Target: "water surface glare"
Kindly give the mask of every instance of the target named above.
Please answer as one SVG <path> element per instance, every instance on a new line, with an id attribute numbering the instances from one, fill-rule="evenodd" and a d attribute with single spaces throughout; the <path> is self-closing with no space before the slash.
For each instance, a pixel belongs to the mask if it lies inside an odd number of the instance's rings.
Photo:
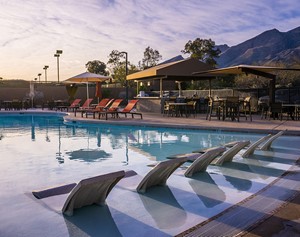
<path id="1" fill-rule="evenodd" d="M 180 168 L 168 179 L 168 186 L 155 188 L 145 195 L 140 195 L 130 189 L 115 187 L 108 198 L 106 207 L 89 207 L 78 210 L 73 218 L 66 218 L 62 215 L 46 208 L 29 195 L 32 190 L 61 184 L 77 182 L 82 179 L 113 171 L 132 169 L 143 176 L 150 170 L 148 164 L 163 160 L 172 155 L 191 152 L 203 148 L 216 146 L 232 141 L 243 140 L 257 141 L 263 134 L 177 129 L 100 124 L 95 126 L 82 123 L 65 123 L 62 116 L 28 115 L 0 115 L 0 157 L 1 161 L 0 172 L 0 207 L 2 211 L 0 218 L 0 236 L 97 236 L 100 231 L 102 236 L 173 236 L 211 217 L 260 190 L 281 175 L 292 166 L 300 153 L 298 146 L 300 137 L 282 136 L 274 142 L 271 150 L 267 152 L 257 151 L 251 159 L 244 159 L 237 155 L 233 162 L 220 167 L 216 166 L 209 166 L 207 172 L 197 175 L 192 180 L 182 176 L 184 170 Z"/>

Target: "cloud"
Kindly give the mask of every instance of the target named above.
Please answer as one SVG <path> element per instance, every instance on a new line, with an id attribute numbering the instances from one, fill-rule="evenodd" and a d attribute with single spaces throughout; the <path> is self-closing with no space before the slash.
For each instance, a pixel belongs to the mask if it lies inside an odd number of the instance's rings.
<path id="1" fill-rule="evenodd" d="M 188 40 L 193 40 L 198 37 L 203 38 L 210 38 L 218 44 L 226 43 L 232 46 L 242 42 L 272 28 L 276 28 L 281 31 L 287 31 L 299 26 L 300 17 L 297 0 L 239 0 L 213 0 L 207 1 L 201 0 L 177 1 L 167 0 L 163 1 L 131 0 L 96 0 L 76 1 L 68 0 L 62 1 L 30 0 L 24 1 L 18 0 L 0 1 L 1 14 L 0 19 L 0 53 L 1 77 L 8 78 L 21 78 L 29 80 L 35 78 L 38 73 L 43 73 L 42 67 L 49 64 L 48 77 L 51 81 L 57 79 L 56 60 L 53 55 L 57 49 L 62 49 L 63 53 L 60 58 L 61 78 L 66 79 L 85 70 L 85 62 L 96 59 L 107 63 L 109 53 L 113 50 L 128 51 L 129 61 L 136 64 L 142 59 L 144 50 L 148 46 L 158 50 L 162 55 L 164 60 L 179 54 Z"/>

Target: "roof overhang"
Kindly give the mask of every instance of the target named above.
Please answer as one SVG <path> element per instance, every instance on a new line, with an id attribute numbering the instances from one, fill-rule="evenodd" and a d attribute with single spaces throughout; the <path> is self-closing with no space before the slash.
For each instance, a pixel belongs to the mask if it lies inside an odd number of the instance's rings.
<path id="1" fill-rule="evenodd" d="M 237 65 L 239 66 L 234 66 L 230 67 L 211 70 L 195 72 L 194 71 L 193 75 L 204 76 L 224 76 L 230 74 L 235 75 L 244 74 L 242 73 L 249 74 L 253 74 L 264 77 L 268 78 L 273 79 L 277 76 L 271 73 L 271 72 L 287 70 L 294 71 L 300 71 L 300 68 L 292 68 L 278 67 L 262 66 L 242 65 Z"/>
<path id="2" fill-rule="evenodd" d="M 147 80 L 152 79 L 175 80 L 200 80 L 198 79 L 204 80 L 197 75 L 191 74 L 197 70 L 209 70 L 214 69 L 209 65 L 204 63 L 194 58 L 190 58 L 174 62 L 167 63 L 158 65 L 142 71 L 131 74 L 126 77 L 127 80 Z"/>

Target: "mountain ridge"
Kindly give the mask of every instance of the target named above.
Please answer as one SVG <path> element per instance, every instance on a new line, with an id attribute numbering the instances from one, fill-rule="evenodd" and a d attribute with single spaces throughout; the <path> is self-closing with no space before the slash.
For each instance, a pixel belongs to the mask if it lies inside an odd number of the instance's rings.
<path id="1" fill-rule="evenodd" d="M 227 48 L 223 45 L 217 46 L 222 52 L 220 56 L 216 61 L 217 61 L 219 67 L 223 67 L 232 66 L 243 64 L 254 65 L 252 64 L 263 65 L 272 65 L 280 63 L 286 65 L 293 65 L 300 62 L 300 27 L 298 27 L 286 32 L 281 32 L 276 29 L 271 29 L 264 32 L 237 45 Z"/>

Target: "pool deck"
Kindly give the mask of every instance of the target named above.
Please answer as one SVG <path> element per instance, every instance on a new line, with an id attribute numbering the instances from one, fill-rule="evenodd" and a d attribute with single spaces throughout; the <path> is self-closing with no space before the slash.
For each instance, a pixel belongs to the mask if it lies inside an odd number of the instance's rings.
<path id="1" fill-rule="evenodd" d="M 299 182 L 292 182 L 300 179 L 299 166 L 299 159 L 297 164 L 286 173 L 284 178 L 280 178 L 266 189 L 259 194 L 254 195 L 245 202 L 235 206 L 226 212 L 211 220 L 205 223 L 190 229 L 177 236 L 218 236 L 226 234 L 226 236 L 244 236 L 248 237 L 261 236 L 295 236 L 300 234 L 300 187 Z M 260 133 L 274 133 L 279 130 L 286 130 L 285 134 L 288 135 L 300 136 L 300 121 L 288 120 L 272 120 L 261 119 L 260 115 L 253 115 L 252 122 L 241 117 L 239 122 L 228 120 L 224 121 L 213 118 L 209 121 L 205 119 L 205 115 L 201 114 L 194 117 L 168 117 L 153 113 L 143 113 L 143 119 L 135 118 L 118 118 L 120 119 L 109 118 L 108 121 L 89 118 L 74 117 L 73 113 L 69 114 L 68 119 L 80 121 L 82 120 L 94 123 L 105 123 L 153 126 L 163 126 L 181 128 L 204 129 L 213 129 L 225 131 L 246 131 Z M 283 196 L 277 194 L 281 185 L 294 191 L 287 193 Z M 251 211 L 253 207 L 257 209 L 262 213 L 260 216 L 245 212 L 245 208 Z M 277 195 L 278 199 L 270 204 L 268 198 L 263 198 L 272 195 L 273 199 Z"/>
<path id="2" fill-rule="evenodd" d="M 228 120 L 222 121 L 212 117 L 211 121 L 205 119 L 205 114 L 199 114 L 195 117 L 191 116 L 187 118 L 185 117 L 170 117 L 155 113 L 143 113 L 143 117 L 142 121 L 139 117 L 133 119 L 131 118 L 124 118 L 124 117 L 116 119 L 110 117 L 108 120 L 102 119 L 94 119 L 90 116 L 87 118 L 79 116 L 74 117 L 74 113 L 70 113 L 67 119 L 75 120 L 79 121 L 82 120 L 87 121 L 93 123 L 106 123 L 134 125 L 143 126 L 158 126 L 179 128 L 204 129 L 213 130 L 250 132 L 259 133 L 274 132 L 281 130 L 287 130 L 285 134 L 292 135 L 300 136 L 300 121 L 288 120 L 272 120 L 261 119 L 259 115 L 253 115 L 253 119 L 252 122 L 242 117 L 239 122 L 235 121 Z"/>

